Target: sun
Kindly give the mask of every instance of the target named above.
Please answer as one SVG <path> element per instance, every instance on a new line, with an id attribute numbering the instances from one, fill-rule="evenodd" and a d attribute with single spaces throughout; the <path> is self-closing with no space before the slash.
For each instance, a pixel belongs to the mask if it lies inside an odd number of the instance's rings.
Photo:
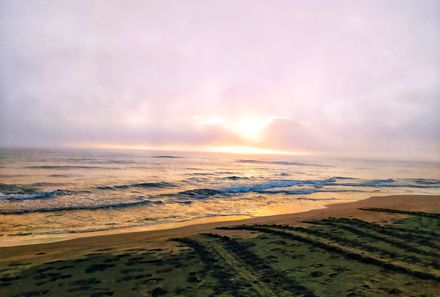
<path id="1" fill-rule="evenodd" d="M 254 141 L 258 141 L 262 139 L 264 130 L 268 126 L 269 122 L 265 119 L 261 119 L 248 117 L 244 117 L 237 120 L 233 122 L 230 126 L 230 130 L 242 138 L 247 140 Z"/>

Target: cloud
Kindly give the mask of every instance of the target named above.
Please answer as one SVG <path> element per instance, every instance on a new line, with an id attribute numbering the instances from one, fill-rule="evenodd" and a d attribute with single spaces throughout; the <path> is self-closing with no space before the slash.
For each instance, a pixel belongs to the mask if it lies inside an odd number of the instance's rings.
<path id="1" fill-rule="evenodd" d="M 439 158 L 440 37 L 440 4 L 436 1 L 316 1 L 189 1 L 184 2 L 174 1 L 34 1 L 7 0 L 0 3 L 0 105 L 0 145 L 58 146 L 87 142 L 162 145 L 184 144 L 197 146 L 210 145 L 244 145 L 291 150 L 303 149 L 319 153 L 368 154 L 374 152 L 392 156 L 398 151 L 409 158 L 415 150 L 430 158 Z M 203 125 L 194 120 L 197 116 L 207 119 L 218 118 L 220 122 Z M 243 137 L 246 133 L 237 133 L 253 128 L 256 137 Z"/>

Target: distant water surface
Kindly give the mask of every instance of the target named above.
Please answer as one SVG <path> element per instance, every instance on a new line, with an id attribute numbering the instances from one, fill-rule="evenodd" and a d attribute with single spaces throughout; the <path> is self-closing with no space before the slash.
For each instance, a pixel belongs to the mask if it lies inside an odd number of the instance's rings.
<path id="1" fill-rule="evenodd" d="M 21 150 L 0 149 L 0 246 L 18 243 L 45 241 L 61 234 L 75 234 L 79 236 L 93 232 L 138 228 L 208 218 L 252 217 L 302 211 L 322 207 L 326 204 L 361 199 L 374 195 L 397 194 L 440 194 L 440 164 L 424 162 L 406 162 L 347 160 L 328 160 L 312 157 L 264 156 L 247 156 L 203 153 L 76 150 Z"/>

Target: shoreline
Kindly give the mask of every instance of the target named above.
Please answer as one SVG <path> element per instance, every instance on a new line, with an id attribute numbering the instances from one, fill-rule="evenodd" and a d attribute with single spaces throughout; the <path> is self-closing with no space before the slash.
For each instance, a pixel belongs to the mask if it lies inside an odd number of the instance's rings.
<path id="1" fill-rule="evenodd" d="M 125 227 L 103 230 L 87 232 L 64 232 L 41 235 L 43 234 L 20 236 L 0 236 L 0 248 L 7 247 L 13 247 L 38 244 L 45 244 L 89 237 L 104 236 L 120 235 L 132 233 L 159 231 L 197 225 L 216 223 L 223 223 L 239 221 L 251 219 L 258 219 L 267 217 L 289 215 L 315 210 L 322 209 L 334 204 L 357 202 L 368 199 L 371 196 L 358 196 L 349 199 L 339 200 L 317 200 L 313 205 L 303 205 L 298 209 L 288 209 L 283 212 L 273 212 L 273 214 L 257 215 L 253 216 L 240 214 L 234 215 L 221 215 L 196 218 L 173 222 L 160 223 L 156 224 Z"/>
<path id="2" fill-rule="evenodd" d="M 120 235 L 132 233 L 137 233 L 157 231 L 177 229 L 178 228 L 195 225 L 200 225 L 221 222 L 229 222 L 239 220 L 243 220 L 251 218 L 250 216 L 237 215 L 235 216 L 220 216 L 201 218 L 187 220 L 169 223 L 163 223 L 145 226 L 124 227 L 100 231 L 69 233 L 50 234 L 50 237 L 43 239 L 44 235 L 35 235 L 37 236 L 27 235 L 25 239 L 17 240 L 13 239 L 8 242 L 8 239 L 4 240 L 4 237 L 0 242 L 0 248 L 13 247 L 40 244 L 47 244 L 78 239 L 83 238 L 87 238 L 101 236 L 105 236 Z M 9 236 L 3 236 L 7 238 Z"/>
<path id="3" fill-rule="evenodd" d="M 163 245 L 168 239 L 176 237 L 185 237 L 206 232 L 216 232 L 215 228 L 225 226 L 248 224 L 284 224 L 305 225 L 303 221 L 331 217 L 354 217 L 370 221 L 385 223 L 389 222 L 393 219 L 407 216 L 402 214 L 390 214 L 360 210 L 360 208 L 371 207 L 391 208 L 403 210 L 440 212 L 440 195 L 392 195 L 388 196 L 373 196 L 363 200 L 330 204 L 323 208 L 294 213 L 234 220 L 193 224 L 167 229 L 134 232 L 104 235 L 96 235 L 53 242 L 0 247 L 1 262 L 19 259 L 34 258 L 41 260 L 57 258 L 64 258 L 102 248 L 109 248 L 120 249 L 150 245 Z"/>

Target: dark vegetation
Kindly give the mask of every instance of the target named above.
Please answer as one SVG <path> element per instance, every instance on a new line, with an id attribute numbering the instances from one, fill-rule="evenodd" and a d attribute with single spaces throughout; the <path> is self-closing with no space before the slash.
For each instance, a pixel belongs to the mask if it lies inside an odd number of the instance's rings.
<path id="1" fill-rule="evenodd" d="M 0 296 L 186 296 L 347 296 L 440 296 L 440 219 L 437 213 L 404 212 L 411 217 L 396 220 L 393 224 L 383 225 L 350 218 L 331 218 L 307 222 L 310 227 L 302 227 L 286 225 L 246 225 L 224 228 L 215 233 L 202 234 L 189 238 L 175 238 L 164 248 L 114 250 L 109 248 L 103 249 L 75 258 L 36 264 L 28 262 L 10 262 L 0 268 Z M 373 211 L 402 214 L 404 211 L 385 209 L 367 209 Z M 45 256 L 40 252 L 35 257 Z"/>

